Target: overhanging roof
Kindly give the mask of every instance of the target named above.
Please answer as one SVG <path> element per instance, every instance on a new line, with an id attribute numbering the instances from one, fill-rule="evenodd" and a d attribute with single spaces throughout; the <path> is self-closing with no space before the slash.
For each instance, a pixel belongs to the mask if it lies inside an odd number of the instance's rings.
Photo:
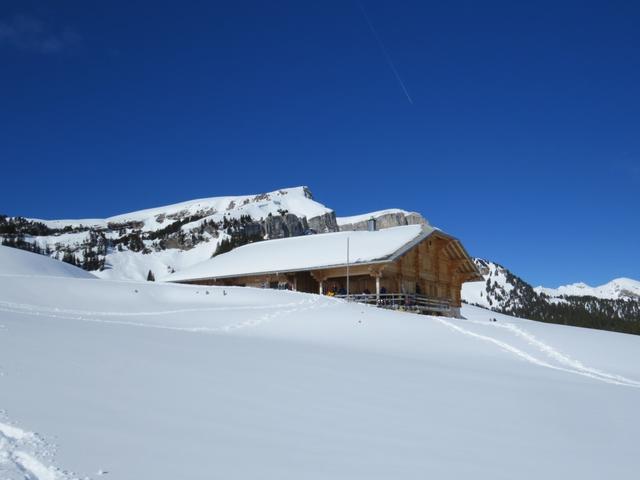
<path id="1" fill-rule="evenodd" d="M 467 254 L 456 239 L 428 225 L 410 225 L 374 231 L 348 231 L 295 237 L 257 242 L 242 246 L 171 275 L 165 280 L 172 282 L 194 281 L 210 279 L 221 279 L 235 277 L 297 272 L 347 266 L 347 239 L 349 239 L 349 264 L 354 265 L 362 265 L 392 262 L 429 236 L 435 232 L 454 241 L 460 247 L 453 253 L 468 258 Z M 473 262 L 469 259 L 470 268 L 475 269 Z"/>
<path id="2" fill-rule="evenodd" d="M 349 262 L 354 265 L 390 262 L 407 251 L 435 230 L 431 226 L 411 225 L 375 231 L 350 231 L 311 235 L 256 242 L 239 247 L 227 253 L 219 255 L 192 267 L 172 274 L 165 280 L 172 281 L 200 280 L 211 278 L 221 278 L 312 270 L 341 266 L 347 264 L 347 239 L 349 239 Z"/>

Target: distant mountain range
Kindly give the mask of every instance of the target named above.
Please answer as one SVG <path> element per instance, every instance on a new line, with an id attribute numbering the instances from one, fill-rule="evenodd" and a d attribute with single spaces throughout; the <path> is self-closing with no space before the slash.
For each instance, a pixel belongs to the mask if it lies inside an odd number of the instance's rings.
<path id="1" fill-rule="evenodd" d="M 640 282 L 629 278 L 617 278 L 603 285 L 596 287 L 592 287 L 584 283 L 578 283 L 562 286 L 555 289 L 540 286 L 535 288 L 536 292 L 555 298 L 560 298 L 568 296 L 589 296 L 604 299 L 640 299 Z"/>
<path id="2" fill-rule="evenodd" d="M 0 215 L 0 237 L 2 244 L 40 253 L 81 267 L 102 278 L 132 280 L 161 279 L 176 271 L 190 267 L 215 255 L 252 241 L 345 230 L 365 230 L 370 217 L 376 218 L 379 229 L 411 224 L 429 224 L 421 214 L 398 209 L 389 209 L 348 217 L 337 217 L 335 211 L 316 201 L 307 187 L 295 187 L 254 195 L 215 197 L 195 200 L 123 214 L 104 219 L 58 220 L 44 220 Z M 465 302 L 500 312 L 537 320 L 636 333 L 640 333 L 640 282 L 631 279 L 619 278 L 599 287 L 578 283 L 557 288 L 533 287 L 507 269 L 491 261 L 477 258 L 476 263 L 484 273 L 484 281 L 464 284 L 462 295 Z"/>
<path id="3" fill-rule="evenodd" d="M 583 283 L 565 286 L 554 289 L 542 287 L 535 288 L 503 266 L 488 260 L 476 258 L 475 262 L 483 273 L 484 281 L 463 284 L 462 298 L 467 303 L 484 307 L 498 312 L 546 322 L 640 334 L 640 282 L 630 279 L 622 278 L 614 280 L 600 287 L 590 287 Z"/>

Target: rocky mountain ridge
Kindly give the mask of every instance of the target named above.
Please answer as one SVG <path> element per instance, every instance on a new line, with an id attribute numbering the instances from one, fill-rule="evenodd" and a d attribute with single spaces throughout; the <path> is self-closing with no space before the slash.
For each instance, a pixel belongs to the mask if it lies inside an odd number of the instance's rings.
<path id="1" fill-rule="evenodd" d="M 368 221 L 372 218 L 376 220 L 376 228 L 381 229 L 399 226 L 417 224 L 424 225 L 428 224 L 427 220 L 420 214 L 416 212 L 410 212 L 399 209 L 388 209 L 386 210 L 376 211 L 364 214 L 347 217 L 338 217 L 337 221 L 340 231 L 360 231 L 369 229 Z"/>

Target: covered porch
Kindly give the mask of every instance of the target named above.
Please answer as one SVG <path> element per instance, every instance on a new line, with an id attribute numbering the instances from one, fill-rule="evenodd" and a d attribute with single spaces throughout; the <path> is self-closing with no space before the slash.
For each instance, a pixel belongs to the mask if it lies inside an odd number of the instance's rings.
<path id="1" fill-rule="evenodd" d="M 414 311 L 422 313 L 437 313 L 448 314 L 456 305 L 452 305 L 451 299 L 444 296 L 428 295 L 427 292 L 435 293 L 439 292 L 448 293 L 450 289 L 448 284 L 439 284 L 418 277 L 406 276 L 392 264 L 350 265 L 347 277 L 347 267 L 343 266 L 330 269 L 317 270 L 310 272 L 312 278 L 318 283 L 318 293 L 385 308 Z"/>

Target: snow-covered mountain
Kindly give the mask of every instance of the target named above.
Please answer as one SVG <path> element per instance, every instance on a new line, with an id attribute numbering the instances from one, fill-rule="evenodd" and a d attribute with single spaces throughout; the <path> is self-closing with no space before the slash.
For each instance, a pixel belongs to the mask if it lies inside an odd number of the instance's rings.
<path id="1" fill-rule="evenodd" d="M 195 200 L 123 214 L 104 219 L 46 220 L 0 216 L 0 236 L 4 245 L 13 246 L 44 254 L 84 268 L 103 278 L 141 280 L 151 276 L 158 280 L 178 270 L 192 266 L 209 258 L 221 248 L 229 249 L 236 245 L 259 239 L 278 238 L 301 235 L 310 232 L 330 232 L 339 230 L 334 211 L 313 200 L 310 190 L 304 186 L 254 195 L 215 197 Z"/>
<path id="2" fill-rule="evenodd" d="M 45 273 L 53 261 L 38 255 L 4 247 L 0 259 L 0 480 L 68 480 L 105 478 L 114 480 L 237 479 L 319 480 L 456 479 L 633 479 L 640 469 L 637 440 L 640 418 L 637 414 L 640 385 L 640 337 L 529 321 L 465 304 L 462 319 L 434 317 L 381 309 L 322 296 L 280 290 L 179 285 L 160 282 L 129 282 L 84 278 L 81 270 Z"/>
<path id="3" fill-rule="evenodd" d="M 540 286 L 535 288 L 536 292 L 541 293 L 554 298 L 561 298 L 567 296 L 589 296 L 604 299 L 640 299 L 640 281 L 627 278 L 618 278 L 600 286 L 592 287 L 584 283 L 576 283 L 555 288 L 548 288 Z"/>
<path id="4" fill-rule="evenodd" d="M 294 187 L 261 194 L 204 198 L 122 214 L 103 219 L 53 220 L 29 219 L 41 223 L 52 229 L 63 229 L 67 227 L 88 227 L 111 228 L 115 225 L 123 225 L 134 224 L 144 231 L 155 231 L 163 229 L 172 221 L 194 217 L 210 220 L 221 220 L 224 216 L 232 218 L 239 218 L 244 215 L 257 219 L 281 213 L 281 211 L 290 212 L 310 220 L 332 213 L 332 210 L 313 200 L 312 194 L 307 187 Z M 185 224 L 188 230 L 193 225 Z"/>
<path id="5" fill-rule="evenodd" d="M 464 302 L 500 312 L 552 323 L 558 323 L 620 331 L 640 334 L 640 282 L 629 279 L 616 279 L 600 287 L 589 287 L 584 284 L 577 284 L 556 289 L 540 287 L 535 288 L 503 266 L 487 260 L 476 258 L 474 260 L 483 274 L 484 281 L 463 284 L 462 297 Z"/>
<path id="6" fill-rule="evenodd" d="M 537 296 L 533 288 L 526 282 L 499 264 L 475 257 L 474 261 L 483 274 L 484 282 L 468 282 L 462 285 L 462 298 L 464 302 L 501 312 L 515 312 L 529 305 Z"/>

